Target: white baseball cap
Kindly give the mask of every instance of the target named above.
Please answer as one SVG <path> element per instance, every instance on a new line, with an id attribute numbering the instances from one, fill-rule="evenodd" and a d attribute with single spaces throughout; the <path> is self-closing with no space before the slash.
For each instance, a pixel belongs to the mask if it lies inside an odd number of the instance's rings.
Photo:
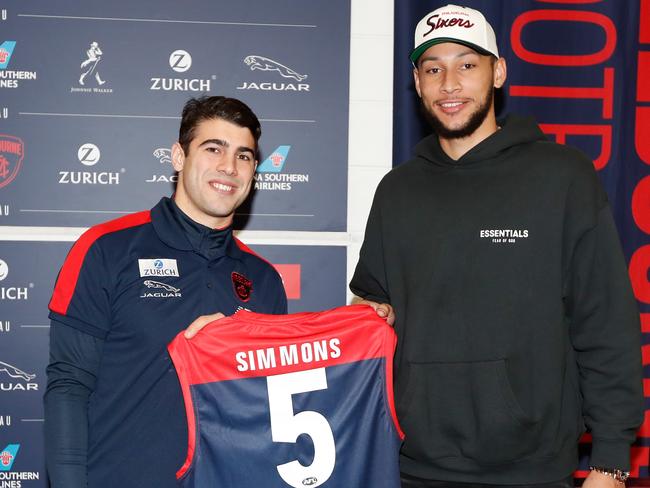
<path id="1" fill-rule="evenodd" d="M 484 55 L 492 55 L 499 59 L 498 50 L 494 31 L 481 12 L 470 8 L 451 4 L 435 10 L 423 17 L 416 26 L 414 48 L 410 55 L 411 61 L 415 64 L 420 56 L 431 46 L 439 43 L 448 42 L 460 43 L 469 47 Z"/>

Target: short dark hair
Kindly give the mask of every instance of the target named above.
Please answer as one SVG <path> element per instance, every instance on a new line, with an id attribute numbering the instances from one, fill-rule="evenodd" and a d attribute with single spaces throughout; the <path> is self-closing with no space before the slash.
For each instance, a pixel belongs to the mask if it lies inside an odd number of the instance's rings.
<path id="1" fill-rule="evenodd" d="M 247 105 L 238 99 L 221 96 L 204 96 L 197 98 L 193 98 L 187 101 L 183 108 L 178 141 L 186 155 L 188 154 L 191 141 L 193 140 L 196 127 L 201 121 L 212 119 L 222 119 L 244 128 L 248 128 L 255 139 L 256 145 L 261 135 L 261 128 L 260 123 L 257 117 Z"/>

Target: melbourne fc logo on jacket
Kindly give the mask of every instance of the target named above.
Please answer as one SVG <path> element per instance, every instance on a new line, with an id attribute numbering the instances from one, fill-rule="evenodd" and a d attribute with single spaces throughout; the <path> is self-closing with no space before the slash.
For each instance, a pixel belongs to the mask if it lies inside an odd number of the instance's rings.
<path id="1" fill-rule="evenodd" d="M 24 143 L 20 138 L 4 134 L 0 134 L 0 188 L 6 186 L 13 181 L 18 174 L 20 170 L 24 156 Z"/>
<path id="2" fill-rule="evenodd" d="M 247 302 L 250 298 L 252 291 L 252 281 L 249 280 L 244 276 L 236 272 L 232 272 L 231 276 L 234 288 L 237 295 L 242 301 Z"/>

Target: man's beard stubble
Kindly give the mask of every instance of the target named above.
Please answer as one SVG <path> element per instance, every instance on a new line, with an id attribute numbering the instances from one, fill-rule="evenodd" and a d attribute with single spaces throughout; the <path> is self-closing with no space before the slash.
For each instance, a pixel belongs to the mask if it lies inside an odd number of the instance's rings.
<path id="1" fill-rule="evenodd" d="M 470 116 L 466 123 L 459 128 L 451 129 L 444 125 L 442 121 L 433 113 L 433 110 L 426 106 L 421 98 L 421 107 L 427 120 L 432 127 L 435 133 L 440 137 L 444 139 L 459 139 L 467 137 L 471 135 L 479 128 L 486 118 L 490 110 L 494 96 L 494 88 L 491 88 L 488 92 L 484 101 Z"/>

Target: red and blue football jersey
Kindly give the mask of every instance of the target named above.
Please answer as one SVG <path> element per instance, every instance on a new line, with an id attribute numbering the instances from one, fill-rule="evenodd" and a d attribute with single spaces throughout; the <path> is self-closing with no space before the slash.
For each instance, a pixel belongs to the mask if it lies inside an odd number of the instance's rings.
<path id="1" fill-rule="evenodd" d="M 322 312 L 285 315 L 266 315 L 243 311 L 210 324 L 189 341 L 179 334 L 168 347 L 180 379 L 187 413 L 189 437 L 187 459 L 176 475 L 183 487 L 302 488 L 306 486 L 345 487 L 369 486 L 387 488 L 400 487 L 398 453 L 403 435 L 396 420 L 392 388 L 392 361 L 396 340 L 393 329 L 368 306 L 355 305 Z"/>

